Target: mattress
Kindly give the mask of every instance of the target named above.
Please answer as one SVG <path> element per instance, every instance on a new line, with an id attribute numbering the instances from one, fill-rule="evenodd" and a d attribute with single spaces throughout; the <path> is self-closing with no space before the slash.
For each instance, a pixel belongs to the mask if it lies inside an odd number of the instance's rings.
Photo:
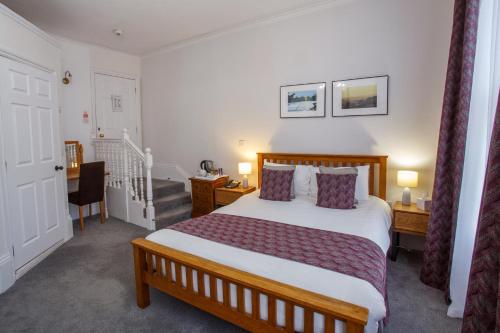
<path id="1" fill-rule="evenodd" d="M 241 270 L 304 289 L 368 308 L 369 315 L 366 332 L 375 333 L 378 329 L 378 323 L 385 317 L 386 311 L 384 297 L 367 281 L 318 267 L 229 246 L 168 229 L 163 229 L 148 235 L 148 240 Z M 232 204 L 216 210 L 217 213 L 245 216 L 324 230 L 351 234 L 369 239 L 375 243 L 386 253 L 390 244 L 389 232 L 391 221 L 391 210 L 386 202 L 376 197 L 370 196 L 368 200 L 359 203 L 356 209 L 348 210 L 340 210 L 317 207 L 313 199 L 306 196 L 299 196 L 290 202 L 281 202 L 262 200 L 258 198 L 259 193 L 256 191 L 241 198 Z M 303 331 L 303 310 L 295 307 L 295 331 Z M 284 303 L 277 301 L 277 323 L 284 326 Z M 267 319 L 267 298 L 261 294 L 261 319 Z M 321 315 L 315 314 L 315 331 L 322 332 L 323 319 Z M 250 313 L 251 299 L 248 289 L 245 293 L 246 311 Z M 236 287 L 231 285 L 230 292 L 232 306 L 236 303 Z M 222 283 L 218 281 L 217 293 L 219 300 L 222 300 Z M 336 332 L 345 332 L 342 322 L 336 321 Z M 182 282 L 185 283 L 185 270 L 183 272 Z M 195 282 L 194 289 L 198 290 Z"/>

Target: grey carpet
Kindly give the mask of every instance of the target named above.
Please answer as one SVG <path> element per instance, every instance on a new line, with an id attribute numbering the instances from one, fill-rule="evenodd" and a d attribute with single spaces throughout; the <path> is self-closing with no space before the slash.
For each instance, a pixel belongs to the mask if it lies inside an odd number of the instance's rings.
<path id="1" fill-rule="evenodd" d="M 152 289 L 150 306 L 144 310 L 138 309 L 135 304 L 132 253 L 129 241 L 147 234 L 146 230 L 111 218 L 103 225 L 98 224 L 96 217 L 86 220 L 86 230 L 82 233 L 75 228 L 75 237 L 16 282 L 12 288 L 0 296 L 0 332 L 212 332 L 243 332 L 239 328 L 162 293 Z M 386 333 L 435 332 L 459 332 L 461 321 L 446 317 L 446 306 L 441 293 L 420 283 L 418 279 L 420 260 L 418 255 L 401 251 L 396 263 L 390 262 L 388 279 L 391 317 Z"/>

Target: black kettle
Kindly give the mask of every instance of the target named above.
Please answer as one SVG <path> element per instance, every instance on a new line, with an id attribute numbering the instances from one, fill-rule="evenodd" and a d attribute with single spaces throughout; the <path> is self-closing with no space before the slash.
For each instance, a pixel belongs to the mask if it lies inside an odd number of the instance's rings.
<path id="1" fill-rule="evenodd" d="M 209 174 L 214 168 L 214 164 L 212 160 L 202 160 L 200 164 L 200 168 L 208 172 Z"/>

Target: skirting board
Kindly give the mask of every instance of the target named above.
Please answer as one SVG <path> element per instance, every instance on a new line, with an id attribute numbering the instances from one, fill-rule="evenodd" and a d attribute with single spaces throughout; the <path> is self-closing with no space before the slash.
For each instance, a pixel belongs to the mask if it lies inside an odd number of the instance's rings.
<path id="1" fill-rule="evenodd" d="M 20 278 L 25 274 L 31 269 L 46 258 L 58 248 L 65 243 L 63 238 L 49 248 L 26 264 L 15 271 L 15 276 L 16 280 Z"/>
<path id="2" fill-rule="evenodd" d="M 154 163 L 152 170 L 152 177 L 158 179 L 170 180 L 184 182 L 186 191 L 191 192 L 191 184 L 189 178 L 192 176 L 178 165 L 179 164 L 173 163 L 168 162 L 166 163 Z"/>

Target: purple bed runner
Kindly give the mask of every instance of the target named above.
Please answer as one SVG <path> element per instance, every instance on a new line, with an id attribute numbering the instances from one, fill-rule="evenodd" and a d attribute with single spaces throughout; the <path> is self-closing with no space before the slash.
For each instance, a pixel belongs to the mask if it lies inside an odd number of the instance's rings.
<path id="1" fill-rule="evenodd" d="M 365 280 L 374 286 L 384 297 L 386 301 L 386 311 L 388 315 L 388 308 L 386 288 L 386 256 L 378 245 L 371 240 L 358 236 L 335 232 L 246 217 L 215 213 L 184 221 L 168 227 L 170 229 L 227 245 L 280 258 L 294 261 L 319 267 Z"/>

